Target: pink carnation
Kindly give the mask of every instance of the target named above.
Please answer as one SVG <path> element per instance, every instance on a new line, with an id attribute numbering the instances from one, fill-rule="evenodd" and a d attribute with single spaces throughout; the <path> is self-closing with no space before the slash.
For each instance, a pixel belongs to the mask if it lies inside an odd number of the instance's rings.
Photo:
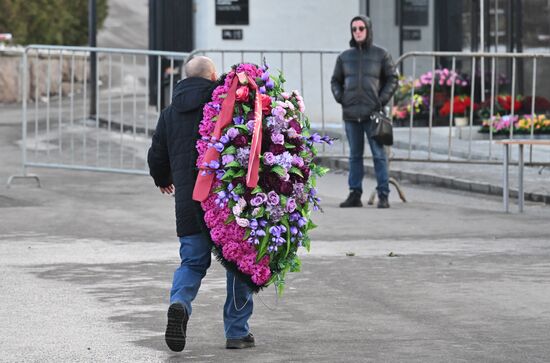
<path id="1" fill-rule="evenodd" d="M 265 284 L 266 283 L 267 283 L 271 276 L 271 273 L 269 268 L 265 266 L 258 266 L 255 270 L 251 278 L 252 280 L 255 284 L 260 286 Z"/>
<path id="2" fill-rule="evenodd" d="M 239 244 L 234 242 L 228 242 L 223 245 L 222 250 L 223 256 L 229 261 L 236 262 L 240 260 L 242 256 L 242 252 L 241 252 Z"/>
<path id="3" fill-rule="evenodd" d="M 256 255 L 250 254 L 243 254 L 239 260 L 237 261 L 237 265 L 239 269 L 240 270 L 244 273 L 250 275 L 252 275 L 254 271 L 254 267 L 255 263 Z"/>
<path id="4" fill-rule="evenodd" d="M 224 228 L 221 226 L 215 226 L 217 227 L 213 227 L 210 231 L 210 234 L 213 241 L 216 245 L 223 245 L 225 233 Z"/>
<path id="5" fill-rule="evenodd" d="M 201 122 L 201 123 L 199 127 L 199 132 L 201 136 L 210 136 L 214 130 L 215 126 L 215 124 L 211 122 Z"/>

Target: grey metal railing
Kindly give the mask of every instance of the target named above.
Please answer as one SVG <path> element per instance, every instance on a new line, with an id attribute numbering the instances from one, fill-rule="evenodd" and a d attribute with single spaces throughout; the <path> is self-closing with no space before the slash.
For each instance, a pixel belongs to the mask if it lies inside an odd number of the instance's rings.
<path id="1" fill-rule="evenodd" d="M 166 89 L 166 98 L 171 99 L 176 76 L 174 72 L 164 73 L 162 62 L 173 70 L 176 61 L 181 62 L 196 54 L 204 54 L 213 59 L 220 73 L 228 70 L 230 65 L 242 62 L 269 63 L 271 71 L 281 70 L 287 79 L 286 90 L 297 89 L 306 97 L 307 113 L 314 128 L 322 132 L 339 136 L 338 146 L 320 149 L 321 156 L 332 158 L 347 158 L 347 144 L 341 118 L 341 108 L 333 99 L 330 90 L 330 79 L 339 50 L 287 50 L 266 49 L 240 50 L 198 49 L 188 54 L 182 53 L 121 49 L 32 45 L 26 48 L 23 58 L 23 175 L 28 167 L 48 167 L 139 174 L 147 174 L 145 152 L 150 142 L 149 138 L 162 107 L 161 94 Z M 435 71 L 444 59 L 450 64 L 452 73 L 468 70 L 472 83 L 470 89 L 471 102 L 467 126 L 459 130 L 466 131 L 466 140 L 452 138 L 459 129 L 453 125 L 453 101 L 446 126 L 435 126 L 434 83 L 430 84 L 428 118 L 426 126 L 417 126 L 414 111 L 409 114 L 408 125 L 394 128 L 396 144 L 392 151 L 392 160 L 456 163 L 499 163 L 500 155 L 493 152 L 493 131 L 489 131 L 488 141 L 481 143 L 472 140 L 475 132 L 473 103 L 477 92 L 482 88 L 481 97 L 490 96 L 490 116 L 494 116 L 495 99 L 500 87 L 496 78 L 498 62 L 507 60 L 510 64 L 512 99 L 516 96 L 517 61 L 532 63 L 531 92 L 532 99 L 531 114 L 535 114 L 535 99 L 540 77 L 548 73 L 550 54 L 507 53 L 415 52 L 409 52 L 397 60 L 414 79 L 424 71 Z M 98 69 L 96 77 L 96 115 L 88 115 L 90 84 L 88 64 L 91 53 L 97 53 Z M 490 63 L 490 81 L 486 82 L 484 75 L 476 85 L 476 64 Z M 537 158 L 531 149 L 528 164 L 546 165 L 550 151 Z M 152 83 L 157 85 L 156 100 L 149 100 L 149 87 Z M 156 71 L 149 73 L 150 61 L 156 61 Z M 455 82 L 451 84 L 450 95 L 451 101 L 455 95 Z M 410 91 L 411 105 L 416 92 L 413 86 Z M 529 137 L 534 139 L 535 133 L 532 128 Z M 509 138 L 517 137 L 510 129 Z M 512 115 L 518 111 L 512 107 Z"/>
<path id="2" fill-rule="evenodd" d="M 489 122 L 492 127 L 495 115 L 495 100 L 498 93 L 497 88 L 499 84 L 496 78 L 498 71 L 497 61 L 508 61 L 511 72 L 510 89 L 505 91 L 511 96 L 511 109 L 509 115 L 513 118 L 517 112 L 514 101 L 518 95 L 516 66 L 519 61 L 530 61 L 532 66 L 531 76 L 531 117 L 535 116 L 535 98 L 537 94 L 537 66 L 543 62 L 546 68 L 540 73 L 548 74 L 550 70 L 550 53 L 476 53 L 454 52 L 411 52 L 403 55 L 395 62 L 398 66 L 409 61 L 412 65 L 412 78 L 417 77 L 417 66 L 419 58 L 432 65 L 427 69 L 433 76 L 438 68 L 435 66 L 445 60 L 452 65 L 450 71 L 455 78 L 457 74 L 457 60 L 470 64 L 470 101 L 466 131 L 467 137 L 466 145 L 462 145 L 462 152 L 457 154 L 453 140 L 453 131 L 457 131 L 453 124 L 453 111 L 456 81 L 452 78 L 450 94 L 450 109 L 448 120 L 447 142 L 444 146 L 447 156 L 442 158 L 443 151 L 440 149 L 435 152 L 433 143 L 434 129 L 434 82 L 431 83 L 429 98 L 429 115 L 426 138 L 420 141 L 425 147 L 427 155 L 420 157 L 414 157 L 413 152 L 415 143 L 413 136 L 415 113 L 409 112 L 408 138 L 403 143 L 407 148 L 407 153 L 396 160 L 413 161 L 487 163 L 501 163 L 496 159 L 502 156 L 493 154 L 493 128 L 489 127 L 487 144 L 480 147 L 479 142 L 474 143 L 473 137 L 477 130 L 474 126 L 474 107 L 476 95 L 478 91 L 482 102 L 488 92 L 490 103 Z M 489 86 L 487 87 L 484 74 L 478 75 L 476 64 L 483 64 L 490 62 L 490 73 Z M 548 163 L 550 152 L 535 160 L 533 150 L 531 146 L 529 156 L 529 164 L 543 165 Z M 535 138 L 534 122 L 532 122 L 529 135 L 514 135 L 513 121 L 507 137 L 511 139 L 516 138 Z M 414 106 L 415 87 L 411 87 L 411 110 Z M 481 85 L 475 84 L 478 77 Z"/>
<path id="3" fill-rule="evenodd" d="M 150 144 L 150 138 L 161 110 L 168 103 L 161 104 L 162 93 L 166 91 L 166 98 L 171 99 L 174 83 L 183 76 L 174 71 L 174 61 L 184 62 L 189 54 L 185 53 L 140 50 L 40 45 L 32 45 L 25 48 L 22 63 L 22 176 L 26 176 L 28 167 L 69 169 L 136 174 L 148 174 L 146 151 Z M 89 62 L 91 53 L 97 55 L 97 70 L 95 82 L 90 81 Z M 96 94 L 96 113 L 91 115 L 89 109 L 90 95 L 94 90 Z M 150 100 L 150 84 L 156 85 L 156 100 Z M 157 61 L 156 71 L 149 72 L 150 61 Z M 163 61 L 173 67 L 165 71 L 161 66 Z M 90 89 L 90 84 L 95 84 L 95 90 Z"/>

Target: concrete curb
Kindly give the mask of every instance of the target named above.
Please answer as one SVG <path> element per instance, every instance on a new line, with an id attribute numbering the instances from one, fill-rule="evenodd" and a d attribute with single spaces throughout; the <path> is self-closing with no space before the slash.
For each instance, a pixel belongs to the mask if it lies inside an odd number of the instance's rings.
<path id="1" fill-rule="evenodd" d="M 444 176 L 428 173 L 424 173 L 408 171 L 393 168 L 389 170 L 389 175 L 397 180 L 406 180 L 414 184 L 427 184 L 451 189 L 483 194 L 502 196 L 503 192 L 502 186 L 486 183 Z M 349 170 L 349 160 L 340 158 L 318 157 L 318 160 L 321 165 L 334 169 L 343 170 Z M 525 201 L 542 202 L 546 204 L 550 204 L 550 195 L 525 192 Z M 365 165 L 366 171 L 369 175 L 374 175 L 374 167 L 371 165 Z M 510 189 L 510 197 L 518 199 L 518 189 Z"/>

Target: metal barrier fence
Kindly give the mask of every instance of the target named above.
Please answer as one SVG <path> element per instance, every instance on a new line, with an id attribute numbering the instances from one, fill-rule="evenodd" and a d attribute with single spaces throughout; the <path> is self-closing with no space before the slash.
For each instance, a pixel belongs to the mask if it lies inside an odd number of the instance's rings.
<path id="1" fill-rule="evenodd" d="M 182 74 L 175 71 L 177 62 L 183 63 L 189 54 L 183 53 L 118 49 L 32 45 L 26 48 L 23 56 L 22 137 L 22 154 L 23 176 L 27 175 L 27 167 L 55 168 L 138 174 L 148 174 L 146 152 L 150 144 L 150 138 L 163 105 L 160 100 L 164 97 L 171 99 L 173 87 Z M 97 57 L 97 72 L 90 70 L 90 57 Z M 156 85 L 156 100 L 150 98 L 150 87 Z M 156 70 L 149 71 L 150 62 L 156 62 Z"/>
<path id="2" fill-rule="evenodd" d="M 418 59 L 424 60 L 424 71 L 429 72 L 427 76 L 435 78 L 436 71 L 441 71 L 441 64 L 446 63 L 452 65 L 448 71 L 450 87 L 450 92 L 447 96 L 450 101 L 454 99 L 457 82 L 458 72 L 469 72 L 469 101 L 466 127 L 458 128 L 452 124 L 455 102 L 449 102 L 450 108 L 446 128 L 446 137 L 443 137 L 440 126 L 437 134 L 434 133 L 435 93 L 436 82 L 429 83 L 428 107 L 429 111 L 426 127 L 415 127 L 423 132 L 414 134 L 415 112 L 408 112 L 407 135 L 400 138 L 402 147 L 407 151 L 398 159 L 409 161 L 429 161 L 487 163 L 495 163 L 502 156 L 493 154 L 493 141 L 496 137 L 491 126 L 495 126 L 497 95 L 506 94 L 514 101 L 518 95 L 518 63 L 531 69 L 531 76 L 526 79 L 530 81 L 531 103 L 527 116 L 532 118 L 536 115 L 535 104 L 538 88 L 545 87 L 544 93 L 548 97 L 550 91 L 547 82 L 537 82 L 550 72 L 550 54 L 520 53 L 473 53 L 451 52 L 410 52 L 400 57 L 396 62 L 401 68 L 408 62 L 412 81 L 421 76 L 418 72 Z M 485 102 L 489 110 L 488 121 L 490 126 L 484 143 L 474 139 L 474 135 L 479 135 L 478 127 L 474 127 L 474 120 L 479 121 L 474 112 L 475 100 Z M 531 146 L 529 156 L 529 164 L 546 165 L 550 160 L 550 150 L 543 151 L 537 158 Z M 514 134 L 514 127 L 510 127 L 506 138 L 536 138 L 535 123 L 531 122 L 528 134 Z M 510 70 L 511 78 L 507 85 L 501 81 L 499 71 L 503 69 Z M 414 109 L 415 91 L 419 88 L 410 86 L 409 109 Z M 422 144 L 426 155 L 419 157 L 413 155 L 417 143 Z M 511 102 L 511 107 L 507 113 L 512 120 L 521 110 L 515 109 L 516 102 Z M 466 141 L 457 140 L 453 143 L 453 133 L 458 132 L 466 135 Z M 458 70 L 457 62 L 465 63 Z M 437 138 L 438 145 L 434 145 L 434 138 Z M 505 90 L 499 92 L 499 87 Z M 550 112 L 550 108 L 545 111 Z"/>
<path id="3" fill-rule="evenodd" d="M 491 128 L 485 143 L 477 141 L 478 127 L 473 125 L 479 121 L 473 111 L 474 98 L 478 98 L 491 100 L 490 110 L 490 119 L 495 115 L 495 97 L 498 93 L 499 82 L 496 77 L 500 61 L 510 61 L 509 67 L 500 63 L 500 70 L 510 67 L 511 75 L 510 89 L 506 90 L 514 99 L 517 94 L 517 64 L 525 60 L 532 61 L 532 113 L 534 114 L 535 97 L 537 93 L 537 79 L 544 74 L 550 73 L 550 62 L 541 62 L 550 60 L 550 54 L 510 53 L 417 52 L 403 54 L 396 62 L 397 67 L 405 69 L 404 78 L 417 78 L 424 72 L 436 72 L 446 61 L 450 66 L 450 72 L 454 74 L 467 72 L 472 81 L 468 92 L 472 103 L 468 117 L 468 127 L 454 127 L 453 122 L 454 103 L 452 102 L 447 124 L 435 123 L 437 109 L 434 104 L 437 89 L 433 81 L 427 96 L 428 102 L 428 117 L 423 120 L 425 124 L 418 125 L 418 117 L 411 111 L 407 123 L 394 128 L 396 144 L 391 153 L 392 160 L 401 161 L 419 161 L 461 163 L 499 163 L 502 156 L 494 153 L 493 146 L 494 135 Z M 272 70 L 279 69 L 284 73 L 287 80 L 287 88 L 296 88 L 305 96 L 307 112 L 313 126 L 325 133 L 332 133 L 339 137 L 338 147 L 323 148 L 320 153 L 323 157 L 336 158 L 347 157 L 347 143 L 341 117 L 341 108 L 333 99 L 330 88 L 330 82 L 336 58 L 340 51 L 332 50 L 238 50 L 198 49 L 190 54 L 200 54 L 208 56 L 214 60 L 218 68 L 225 70 L 232 64 L 245 61 L 260 64 L 266 60 Z M 538 157 L 531 148 L 528 164 L 546 164 L 550 158 L 550 150 L 540 150 Z M 452 84 L 446 98 L 453 99 L 455 95 L 455 79 Z M 409 98 L 414 101 L 415 91 L 413 86 Z M 536 137 L 532 128 L 529 138 Z M 511 130 L 509 138 L 517 137 Z M 488 75 L 483 77 L 478 76 L 480 72 Z M 519 111 L 512 109 L 512 116 Z M 396 102 L 392 99 L 390 109 Z M 550 88 L 546 93 L 550 94 Z"/>
<path id="4" fill-rule="evenodd" d="M 307 112 L 313 126 L 322 132 L 340 136 L 340 146 L 320 149 L 321 156 L 336 158 L 348 157 L 340 106 L 333 99 L 330 89 L 330 80 L 339 50 L 225 50 L 207 49 L 195 50 L 191 54 L 137 50 L 33 45 L 26 48 L 23 58 L 23 138 L 22 143 L 23 175 L 28 167 L 41 167 L 142 174 L 147 174 L 146 151 L 160 111 L 164 107 L 162 91 L 167 90 L 164 98 L 171 99 L 174 82 L 185 75 L 173 71 L 190 56 L 203 53 L 213 59 L 219 71 L 227 71 L 230 65 L 245 61 L 260 64 L 267 60 L 272 71 L 279 69 L 285 74 L 287 90 L 298 89 L 306 99 Z M 468 127 L 459 128 L 454 126 L 450 115 L 446 126 L 439 127 L 434 124 L 436 85 L 432 81 L 428 96 L 428 117 L 424 126 L 417 126 L 414 112 L 409 115 L 408 123 L 394 129 L 396 143 L 392 151 L 392 160 L 473 163 L 496 163 L 499 156 L 493 155 L 493 132 L 489 133 L 487 142 L 481 144 L 474 140 L 474 112 L 470 106 Z M 528 60 L 532 63 L 531 93 L 533 97 L 531 114 L 534 114 L 539 75 L 548 74 L 549 70 L 539 71 L 541 63 L 550 59 L 550 54 L 503 53 L 413 52 L 401 56 L 396 63 L 414 78 L 420 75 L 420 70 L 435 72 L 445 60 L 450 64 L 450 73 L 469 71 L 472 84 L 470 88 L 471 107 L 478 92 L 483 100 L 487 95 L 490 102 L 490 115 L 494 114 L 494 104 L 498 83 L 496 79 L 498 61 L 510 60 L 512 98 L 516 96 L 517 63 Z M 528 163 L 541 164 L 550 159 L 550 149 L 538 156 L 531 150 Z M 97 57 L 97 69 L 94 90 L 90 86 L 92 73 L 89 68 L 91 55 Z M 476 84 L 476 71 L 479 67 L 484 75 L 487 62 L 490 76 L 488 82 L 484 76 Z M 90 113 L 91 94 L 95 89 L 95 113 Z M 149 90 L 151 84 L 156 85 L 156 99 L 151 100 Z M 466 139 L 452 139 L 459 130 L 466 135 Z M 449 96 L 452 100 L 455 94 L 455 82 L 452 82 Z M 415 87 L 410 89 L 410 101 L 415 99 Z M 149 72 L 151 61 L 156 62 L 156 70 Z M 532 128 L 530 138 L 536 136 Z M 511 130 L 509 137 L 516 137 Z M 453 114 L 453 102 L 449 115 Z"/>

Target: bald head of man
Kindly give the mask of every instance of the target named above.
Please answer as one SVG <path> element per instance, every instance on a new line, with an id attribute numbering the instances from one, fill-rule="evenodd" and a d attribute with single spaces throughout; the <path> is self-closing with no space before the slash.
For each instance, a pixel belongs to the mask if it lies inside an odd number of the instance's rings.
<path id="1" fill-rule="evenodd" d="M 213 62 L 210 58 L 203 56 L 196 56 L 191 59 L 185 64 L 185 72 L 187 77 L 199 77 L 214 81 L 218 78 L 217 77 L 215 66 Z"/>

